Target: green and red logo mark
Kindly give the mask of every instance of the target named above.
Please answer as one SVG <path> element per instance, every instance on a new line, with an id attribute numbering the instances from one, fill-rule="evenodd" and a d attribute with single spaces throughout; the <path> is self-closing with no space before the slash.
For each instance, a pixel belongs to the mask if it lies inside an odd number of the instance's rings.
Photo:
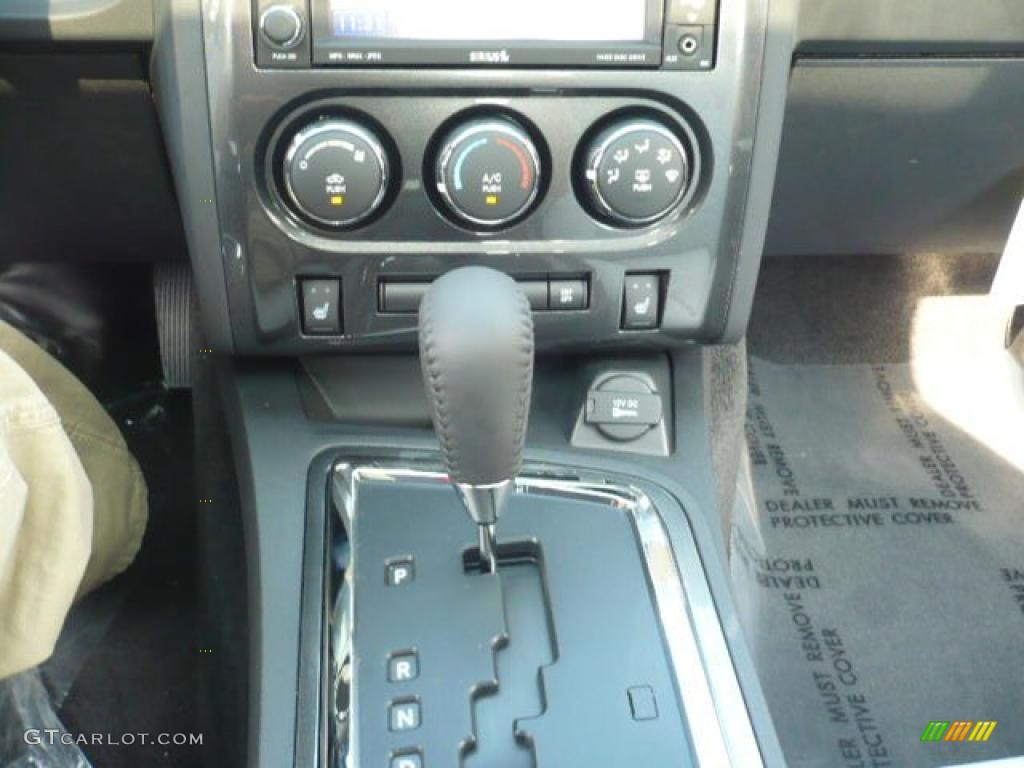
<path id="1" fill-rule="evenodd" d="M 998 721 L 931 721 L 920 738 L 921 742 L 935 742 L 940 741 L 961 742 L 966 741 L 983 742 L 988 741 Z"/>

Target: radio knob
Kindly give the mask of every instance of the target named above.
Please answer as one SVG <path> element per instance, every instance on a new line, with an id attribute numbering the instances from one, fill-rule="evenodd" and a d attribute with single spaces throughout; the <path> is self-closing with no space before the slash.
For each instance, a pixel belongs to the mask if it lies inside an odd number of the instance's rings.
<path id="1" fill-rule="evenodd" d="M 525 214 L 536 200 L 540 187 L 541 164 L 537 148 L 526 131 L 508 118 L 483 118 L 470 121 L 451 131 L 442 141 L 435 168 L 437 190 L 451 214 L 464 223 L 486 228 L 500 227 L 511 223 Z"/>
<path id="2" fill-rule="evenodd" d="M 287 195 L 299 213 L 319 224 L 333 228 L 351 227 L 365 220 L 379 209 L 385 197 L 389 180 L 389 162 L 385 148 L 372 131 L 350 120 L 327 119 L 308 126 L 294 136 L 285 155 L 283 173 Z"/>
<path id="3" fill-rule="evenodd" d="M 294 8 L 288 5 L 279 4 L 268 7 L 260 17 L 259 27 L 263 35 L 270 45 L 278 49 L 287 50 L 296 46 L 302 40 L 304 29 L 303 19 Z"/>
<path id="4" fill-rule="evenodd" d="M 598 216 L 622 227 L 637 227 L 652 223 L 668 215 L 683 199 L 689 185 L 689 157 L 683 144 L 674 132 L 660 122 L 650 119 L 636 119 L 615 123 L 597 135 L 584 151 L 584 182 L 581 186 L 587 206 Z"/>

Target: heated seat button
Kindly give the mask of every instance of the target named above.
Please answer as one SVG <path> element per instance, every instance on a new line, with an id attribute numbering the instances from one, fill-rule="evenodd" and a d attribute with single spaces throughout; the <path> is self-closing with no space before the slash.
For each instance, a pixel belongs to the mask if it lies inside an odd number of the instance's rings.
<path id="1" fill-rule="evenodd" d="M 341 288 L 340 281 L 336 279 L 306 279 L 301 281 L 302 330 L 305 335 L 337 335 L 342 331 L 341 318 Z"/>
<path id="2" fill-rule="evenodd" d="M 657 328 L 660 308 L 660 289 L 661 277 L 656 274 L 626 274 L 622 327 L 626 330 L 648 330 Z"/>
<path id="3" fill-rule="evenodd" d="M 549 309 L 554 310 L 583 310 L 588 307 L 589 295 L 589 286 L 586 280 L 577 279 L 573 280 L 551 280 L 549 284 Z"/>

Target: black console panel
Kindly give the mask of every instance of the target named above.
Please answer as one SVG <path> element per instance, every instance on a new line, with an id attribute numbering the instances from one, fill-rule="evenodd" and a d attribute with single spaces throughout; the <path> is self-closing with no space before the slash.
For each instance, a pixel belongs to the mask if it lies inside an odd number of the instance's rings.
<path id="1" fill-rule="evenodd" d="M 479 573 L 474 529 L 445 482 L 396 480 L 360 483 L 357 521 L 349 521 L 351 540 L 343 529 L 344 511 L 331 509 L 332 551 L 358 553 L 344 578 L 332 563 L 331 636 L 352 629 L 331 651 L 333 689 L 327 692 L 329 744 L 335 749 L 327 765 L 459 766 L 463 768 L 622 765 L 674 765 L 685 768 L 695 764 L 656 603 L 649 591 L 647 565 L 628 511 L 592 499 L 521 493 L 514 496 L 499 544 L 500 574 Z"/>
<path id="2" fill-rule="evenodd" d="M 752 226 L 749 202 L 767 24 L 767 0 L 647 3 L 650 15 L 676 36 L 674 20 L 694 15 L 713 56 L 698 48 L 692 54 L 709 65 L 686 70 L 669 67 L 666 50 L 692 51 L 693 41 L 659 41 L 652 67 L 606 65 L 585 68 L 566 59 L 558 68 L 516 68 L 515 62 L 448 68 L 399 69 L 397 65 L 322 67 L 305 58 L 290 69 L 266 57 L 267 30 L 299 51 L 311 44 L 309 19 L 297 38 L 287 18 L 265 19 L 266 3 L 205 2 L 205 58 L 215 182 L 214 200 L 184 202 L 185 207 L 215 206 L 220 249 L 191 242 L 199 276 L 222 269 L 233 348 L 245 354 L 297 354 L 319 350 L 411 348 L 415 341 L 415 286 L 468 262 L 500 268 L 548 297 L 534 296 L 539 349 L 609 345 L 651 347 L 735 338 L 749 308 L 739 281 L 753 280 L 763 239 L 763 221 Z M 387 285 L 405 286 L 398 303 L 398 312 L 388 307 Z M 641 276 L 645 295 L 636 299 L 633 277 Z M 218 292 L 200 284 L 205 303 Z M 221 260 L 216 270 L 204 270 L 204 260 Z M 295 12 L 309 14 L 308 5 L 298 1 Z M 565 282 L 578 289 L 562 295 Z"/>

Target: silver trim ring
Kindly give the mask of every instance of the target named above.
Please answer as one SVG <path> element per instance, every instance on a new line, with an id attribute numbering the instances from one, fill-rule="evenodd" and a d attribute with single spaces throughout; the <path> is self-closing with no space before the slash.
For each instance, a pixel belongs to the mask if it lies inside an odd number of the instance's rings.
<path id="1" fill-rule="evenodd" d="M 628 226 L 641 226 L 655 222 L 670 214 L 684 199 L 690 187 L 691 181 L 691 165 L 688 153 L 683 143 L 673 131 L 655 120 L 634 120 L 614 130 L 602 140 L 597 149 L 591 152 L 591 157 L 586 170 L 585 178 L 591 199 L 603 213 L 615 222 Z M 644 218 L 629 217 L 613 208 L 604 197 L 600 189 L 598 172 L 610 145 L 624 136 L 641 131 L 652 131 L 667 139 L 680 154 L 684 168 L 684 180 L 677 194 L 670 203 L 655 214 Z"/>
<path id="2" fill-rule="evenodd" d="M 283 174 L 287 193 L 292 203 L 303 215 L 329 227 L 341 228 L 354 226 L 374 214 L 379 208 L 388 190 L 390 179 L 388 158 L 383 146 L 374 134 L 353 121 L 333 119 L 326 119 L 305 128 L 295 134 L 285 155 Z M 320 134 L 335 131 L 345 133 L 366 143 L 377 160 L 381 175 L 380 189 L 366 211 L 352 218 L 328 219 L 319 216 L 306 209 L 296 195 L 291 180 L 291 166 L 297 152 L 306 142 Z"/>
<path id="3" fill-rule="evenodd" d="M 485 119 L 475 121 L 452 134 L 445 142 L 436 167 L 436 189 L 452 213 L 465 222 L 492 228 L 504 226 L 523 215 L 534 203 L 540 191 L 542 167 L 536 147 L 526 131 L 510 121 L 499 119 Z M 534 179 L 533 189 L 525 202 L 513 213 L 499 219 L 484 219 L 469 215 L 456 204 L 447 187 L 447 174 L 448 166 L 457 147 L 472 136 L 483 132 L 495 132 L 514 138 L 526 151 L 533 165 Z"/>
<path id="4" fill-rule="evenodd" d="M 764 764 L 754 728 L 697 545 L 684 511 L 676 550 L 661 512 L 647 493 L 625 478 L 609 477 L 586 470 L 540 465 L 526 469 L 515 481 L 515 494 L 553 495 L 605 504 L 627 512 L 637 537 L 667 649 L 668 659 L 697 764 L 703 768 L 763 768 Z M 450 482 L 449 475 L 428 465 L 363 462 L 353 459 L 335 464 L 332 491 L 340 521 L 350 535 L 356 522 L 360 484 L 367 481 L 399 482 L 404 480 Z M 340 681 L 347 689 L 348 709 L 329 708 L 330 717 L 326 728 L 335 730 L 330 742 L 346 752 L 345 766 L 361 765 L 358 737 L 359 712 L 354 707 L 360 682 L 354 671 L 350 679 Z M 354 654 L 351 637 L 341 639 L 335 629 L 352 632 L 357 595 L 353 589 L 341 611 L 332 613 L 327 600 L 320 606 L 322 621 L 332 623 L 330 637 Z M 321 663 L 330 664 L 332 650 L 328 645 L 320 648 Z M 348 570 L 354 569 L 358 553 L 353 552 Z M 337 628 L 338 621 L 347 621 L 346 627 Z M 576 477 L 557 477 L 568 472 Z M 333 576 L 328 572 L 327 590 Z M 337 680 L 338 668 L 332 673 Z"/>
<path id="5" fill-rule="evenodd" d="M 301 40 L 304 34 L 304 21 L 297 11 L 293 7 L 286 5 L 273 5 L 266 9 L 260 16 L 259 25 L 260 30 L 266 40 L 272 47 L 284 50 L 288 50 L 295 47 Z M 291 16 L 295 23 L 296 32 L 291 38 L 284 43 L 279 43 L 270 38 L 266 31 L 265 27 L 267 18 L 271 13 L 284 13 Z"/>

